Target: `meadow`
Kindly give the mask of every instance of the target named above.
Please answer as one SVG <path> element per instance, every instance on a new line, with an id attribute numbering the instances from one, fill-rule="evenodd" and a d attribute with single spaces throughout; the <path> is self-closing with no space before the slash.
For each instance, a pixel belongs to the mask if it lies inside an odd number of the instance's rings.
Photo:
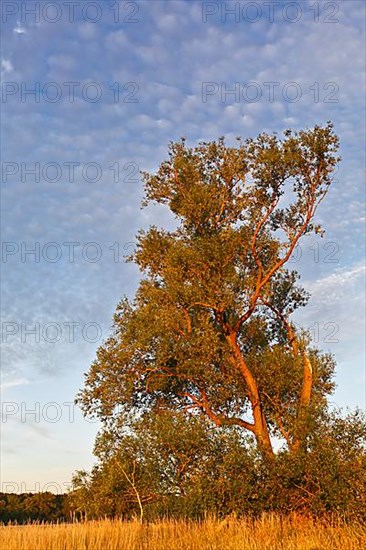
<path id="1" fill-rule="evenodd" d="M 141 524 L 136 521 L 104 520 L 67 524 L 30 524 L 21 526 L 13 525 L 0 527 L 0 548 L 8 550 L 359 550 L 366 547 L 366 526 L 360 523 L 348 524 L 340 522 L 327 522 L 294 515 L 284 518 L 274 515 L 266 515 L 257 520 L 229 518 L 225 520 L 209 519 L 199 522 L 166 520 L 154 523 Z"/>

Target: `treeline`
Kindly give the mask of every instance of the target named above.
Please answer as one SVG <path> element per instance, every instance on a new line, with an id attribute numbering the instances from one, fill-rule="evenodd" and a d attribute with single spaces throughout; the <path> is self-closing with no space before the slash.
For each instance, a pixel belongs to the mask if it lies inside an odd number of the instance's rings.
<path id="1" fill-rule="evenodd" d="M 68 494 L 54 494 L 50 492 L 40 492 L 38 493 L 24 493 L 20 494 L 8 493 L 0 493 L 0 523 L 13 523 L 22 524 L 33 521 L 48 522 L 66 521 L 72 518 L 72 513 L 68 505 Z"/>

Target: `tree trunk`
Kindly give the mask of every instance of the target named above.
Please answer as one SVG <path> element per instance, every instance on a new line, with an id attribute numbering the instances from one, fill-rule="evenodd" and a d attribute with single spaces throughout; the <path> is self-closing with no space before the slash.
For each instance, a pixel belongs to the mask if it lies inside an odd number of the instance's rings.
<path id="1" fill-rule="evenodd" d="M 259 448 L 263 456 L 272 460 L 273 460 L 274 454 L 272 444 L 269 433 L 268 425 L 263 410 L 256 381 L 245 360 L 238 345 L 236 338 L 236 333 L 232 332 L 226 337 L 234 356 L 234 364 L 240 371 L 244 379 L 248 389 L 249 398 L 251 402 L 254 422 L 253 431 Z"/>
<path id="2" fill-rule="evenodd" d="M 272 444 L 269 433 L 268 426 L 264 413 L 263 413 L 261 405 L 259 403 L 260 413 L 260 421 L 255 421 L 255 432 L 254 432 L 257 442 L 259 448 L 263 456 L 271 460 L 273 460 L 275 456 L 273 449 Z"/>
<path id="3" fill-rule="evenodd" d="M 305 349 L 303 352 L 303 380 L 299 404 L 297 422 L 298 427 L 297 434 L 291 449 L 294 453 L 298 452 L 305 441 L 307 433 L 306 424 L 306 417 L 310 403 L 313 379 L 313 372 L 311 363 L 307 355 Z"/>

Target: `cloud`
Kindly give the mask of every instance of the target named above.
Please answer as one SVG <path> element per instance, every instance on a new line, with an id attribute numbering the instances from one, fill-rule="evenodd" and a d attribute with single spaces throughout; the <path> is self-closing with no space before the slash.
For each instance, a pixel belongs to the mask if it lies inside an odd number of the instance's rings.
<path id="1" fill-rule="evenodd" d="M 328 301 L 332 297 L 336 297 L 340 299 L 343 293 L 350 293 L 360 277 L 366 273 L 366 265 L 357 265 L 350 268 L 342 268 L 337 270 L 329 276 L 314 282 L 309 285 L 312 296 Z"/>
<path id="2" fill-rule="evenodd" d="M 1 75 L 2 79 L 7 73 L 9 73 L 13 71 L 13 66 L 10 60 L 2 59 L 1 62 Z"/>
<path id="3" fill-rule="evenodd" d="M 10 388 L 27 385 L 30 384 L 30 381 L 24 378 L 21 378 L 17 379 L 11 380 L 7 382 L 6 381 L 1 383 L 1 387 L 3 391 L 4 390 L 8 388 Z"/>
<path id="4" fill-rule="evenodd" d="M 21 26 L 20 22 L 18 20 L 17 25 L 13 30 L 13 33 L 17 35 L 22 35 L 27 33 L 27 32 L 26 28 Z"/>

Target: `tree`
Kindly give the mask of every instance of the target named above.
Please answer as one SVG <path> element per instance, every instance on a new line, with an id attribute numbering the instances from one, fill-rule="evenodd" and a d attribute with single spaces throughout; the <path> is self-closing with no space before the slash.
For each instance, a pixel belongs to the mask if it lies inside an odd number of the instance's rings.
<path id="1" fill-rule="evenodd" d="M 348 520 L 365 520 L 366 516 L 366 415 L 359 410 L 344 415 L 340 409 L 335 411 L 324 411 L 309 438 L 307 453 L 293 455 L 287 452 L 280 452 L 276 461 L 276 467 L 263 472 L 261 487 L 262 498 L 267 509 L 287 513 L 293 511 L 319 516 L 323 516 L 330 513 Z"/>
<path id="2" fill-rule="evenodd" d="M 243 488 L 252 478 L 254 447 L 241 437 L 240 430 L 234 426 L 218 430 L 206 417 L 194 416 L 165 410 L 161 410 L 129 422 L 128 429 L 120 430 L 102 431 L 97 438 L 94 452 L 98 459 L 98 463 L 89 474 L 77 471 L 73 479 L 73 490 L 69 496 L 70 508 L 77 513 L 88 517 L 117 516 L 153 519 L 163 516 L 201 518 L 208 512 L 225 515 L 236 510 L 248 494 Z"/>
<path id="3" fill-rule="evenodd" d="M 296 330 L 289 317 L 298 307 L 306 305 L 308 295 L 297 283 L 298 273 L 285 267 L 301 238 L 314 232 L 323 234 L 321 227 L 314 224 L 314 217 L 329 188 L 337 161 L 338 139 L 329 123 L 324 127 L 316 126 L 312 129 L 297 132 L 285 131 L 282 140 L 275 135 L 261 134 L 255 139 L 238 140 L 238 147 L 227 147 L 223 138 L 190 149 L 184 140 L 170 144 L 169 159 L 163 162 L 155 174 L 144 173 L 146 205 L 152 202 L 166 205 L 177 218 L 177 230 L 169 231 L 152 226 L 149 230 L 139 232 L 136 250 L 129 259 L 138 265 L 143 275 L 134 300 L 123 299 L 118 306 L 114 319 L 114 333 L 100 348 L 87 376 L 84 390 L 79 393 L 78 400 L 86 414 L 96 414 L 108 425 L 125 414 L 137 414 L 162 407 L 185 411 L 199 411 L 219 427 L 236 426 L 253 434 L 263 457 L 271 461 L 274 457 L 271 435 L 282 436 L 293 455 L 306 449 L 310 429 L 326 403 L 326 396 L 333 388 L 332 378 L 334 363 L 332 357 L 313 348 L 305 331 Z"/>
<path id="4" fill-rule="evenodd" d="M 307 452 L 294 454 L 285 449 L 278 451 L 274 464 L 263 461 L 252 437 L 246 436 L 239 426 L 225 426 L 218 430 L 205 416 L 161 410 L 143 416 L 124 425 L 124 429 L 105 430 L 98 435 L 95 448 L 98 463 L 89 474 L 78 472 L 73 479 L 74 490 L 68 495 L 66 503 L 69 511 L 88 518 L 121 516 L 127 518 L 137 517 L 154 520 L 164 517 L 199 519 L 211 514 L 223 517 L 231 514 L 257 516 L 265 512 L 289 513 L 294 512 L 315 516 L 336 515 L 348 520 L 365 520 L 366 504 L 366 430 L 365 415 L 359 411 L 343 416 L 340 411 L 324 411 L 309 439 Z"/>

